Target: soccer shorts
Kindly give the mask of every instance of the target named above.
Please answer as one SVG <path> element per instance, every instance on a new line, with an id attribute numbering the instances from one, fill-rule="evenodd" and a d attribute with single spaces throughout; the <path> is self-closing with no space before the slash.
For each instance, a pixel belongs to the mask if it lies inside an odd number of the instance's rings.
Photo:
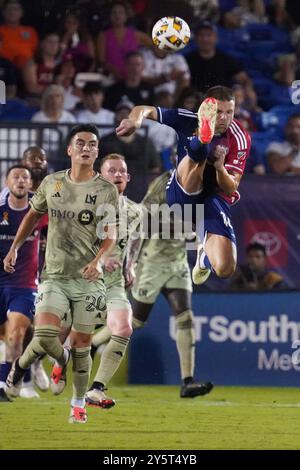
<path id="1" fill-rule="evenodd" d="M 196 194 L 190 194 L 185 191 L 178 182 L 174 171 L 167 185 L 166 193 L 167 195 L 167 203 L 171 206 L 178 203 L 182 209 L 188 206 L 192 207 L 191 214 L 191 220 L 194 225 L 196 225 L 198 234 L 201 240 L 205 234 L 210 233 L 227 237 L 234 243 L 236 244 L 236 237 L 232 226 L 230 206 L 223 198 L 215 194 L 206 197 L 201 191 Z M 199 216 L 201 215 L 201 211 L 196 209 L 197 205 L 204 205 L 204 224 L 199 223 Z M 203 227 L 204 233 L 199 233 L 199 227 Z"/>
<path id="2" fill-rule="evenodd" d="M 145 261 L 141 257 L 138 262 L 136 270 L 136 280 L 132 289 L 132 294 L 135 300 L 148 304 L 153 304 L 163 288 L 174 289 L 183 289 L 192 292 L 192 284 L 190 270 L 187 262 L 178 264 L 162 265 Z"/>
<path id="3" fill-rule="evenodd" d="M 69 313 L 71 313 L 73 329 L 85 333 L 90 333 L 92 328 L 97 324 L 104 323 L 106 318 L 106 290 L 102 278 L 95 282 L 90 282 L 84 279 L 59 279 L 48 279 L 42 282 L 39 286 L 36 301 L 36 315 L 47 312 L 57 315 L 61 321 L 68 322 Z M 81 325 L 80 330 L 78 329 L 77 325 Z"/>
<path id="4" fill-rule="evenodd" d="M 114 282 L 113 284 L 107 285 L 106 292 L 106 302 L 108 311 L 115 310 L 131 310 L 131 306 L 129 301 L 127 297 L 126 291 L 124 286 L 124 282 L 120 279 L 120 282 Z"/>
<path id="5" fill-rule="evenodd" d="M 28 288 L 6 287 L 0 288 L 0 324 L 4 324 L 7 319 L 7 315 L 11 312 L 17 312 L 22 314 L 32 320 L 34 315 L 34 306 L 36 293 L 36 289 Z"/>

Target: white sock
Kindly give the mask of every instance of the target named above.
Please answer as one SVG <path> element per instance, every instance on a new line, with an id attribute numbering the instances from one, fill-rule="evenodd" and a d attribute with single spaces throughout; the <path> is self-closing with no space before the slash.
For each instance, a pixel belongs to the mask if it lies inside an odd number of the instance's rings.
<path id="1" fill-rule="evenodd" d="M 84 397 L 83 399 L 76 399 L 72 398 L 71 402 L 71 406 L 74 407 L 84 408 L 85 406 L 85 401 Z"/>

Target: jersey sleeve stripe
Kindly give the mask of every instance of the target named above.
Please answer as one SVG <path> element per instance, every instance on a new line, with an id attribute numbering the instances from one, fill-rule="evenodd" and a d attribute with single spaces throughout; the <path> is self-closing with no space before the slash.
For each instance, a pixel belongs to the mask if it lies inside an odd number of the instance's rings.
<path id="1" fill-rule="evenodd" d="M 161 123 L 162 123 L 162 115 L 161 108 L 159 107 L 155 108 L 157 109 L 158 115 L 158 122 Z"/>
<path id="2" fill-rule="evenodd" d="M 179 115 L 183 115 L 189 117 L 195 117 L 193 118 L 197 117 L 197 114 L 193 113 L 193 112 L 182 108 L 178 108 L 178 113 Z"/>
<path id="3" fill-rule="evenodd" d="M 240 136 L 239 136 L 233 126 L 232 124 L 230 127 L 230 130 L 235 139 L 237 143 L 238 151 L 240 151 L 242 147 L 242 144 Z"/>
<path id="4" fill-rule="evenodd" d="M 225 164 L 225 168 L 234 169 L 240 173 L 243 173 L 243 170 L 240 168 L 233 165 L 227 164 Z"/>
<path id="5" fill-rule="evenodd" d="M 244 133 L 241 129 L 237 124 L 236 122 L 232 121 L 230 128 L 238 143 L 238 150 L 242 150 L 247 149 L 247 141 Z"/>
<path id="6" fill-rule="evenodd" d="M 240 127 L 238 123 L 234 121 L 233 124 L 235 128 L 236 126 L 237 131 L 241 137 L 244 147 L 245 148 L 247 148 L 247 141 L 245 133 L 241 127 Z"/>

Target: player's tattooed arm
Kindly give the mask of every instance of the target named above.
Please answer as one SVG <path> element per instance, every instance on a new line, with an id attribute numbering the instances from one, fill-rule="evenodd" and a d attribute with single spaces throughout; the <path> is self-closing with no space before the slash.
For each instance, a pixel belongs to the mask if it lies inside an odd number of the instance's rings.
<path id="1" fill-rule="evenodd" d="M 129 240 L 127 250 L 124 273 L 125 279 L 125 284 L 126 288 L 132 287 L 136 277 L 135 272 L 135 268 L 138 257 L 143 243 L 143 237 L 138 237 Z"/>
<path id="2" fill-rule="evenodd" d="M 153 120 L 157 121 L 158 116 L 157 115 L 157 111 L 155 107 L 151 106 L 146 106 L 140 105 L 142 106 L 135 106 L 130 113 L 128 118 L 122 120 L 120 124 L 116 129 L 116 134 L 119 136 L 128 136 L 134 133 L 138 129 L 142 126 L 143 120 L 147 118 Z"/>

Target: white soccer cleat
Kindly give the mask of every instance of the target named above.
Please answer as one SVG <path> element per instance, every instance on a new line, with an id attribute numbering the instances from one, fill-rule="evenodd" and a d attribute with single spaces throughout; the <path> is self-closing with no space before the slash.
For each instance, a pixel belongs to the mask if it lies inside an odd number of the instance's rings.
<path id="1" fill-rule="evenodd" d="M 115 400 L 106 396 L 104 392 L 104 388 L 102 389 L 98 389 L 94 388 L 87 391 L 85 398 L 87 406 L 90 406 L 104 409 L 108 409 L 114 406 L 115 406 Z"/>
<path id="2" fill-rule="evenodd" d="M 23 381 L 23 378 L 26 371 L 25 369 L 21 369 L 18 364 L 18 359 L 16 359 L 12 364 L 11 369 L 7 377 L 5 388 L 5 391 L 8 396 L 12 398 L 18 397 L 20 394 L 21 389 Z"/>
<path id="3" fill-rule="evenodd" d="M 31 372 L 33 381 L 38 388 L 42 391 L 46 391 L 48 390 L 50 386 L 50 382 L 48 377 L 45 371 L 41 360 L 36 360 L 31 366 Z"/>
<path id="4" fill-rule="evenodd" d="M 192 279 L 195 285 L 200 285 L 204 283 L 209 277 L 212 271 L 208 268 L 201 268 L 200 265 L 201 256 L 205 255 L 204 249 L 202 244 L 198 244 L 198 250 L 196 262 L 194 267 L 192 271 Z"/>
<path id="5" fill-rule="evenodd" d="M 20 392 L 20 397 L 25 398 L 40 398 L 39 394 L 35 390 L 32 382 L 26 382 L 28 383 L 23 383 Z"/>

